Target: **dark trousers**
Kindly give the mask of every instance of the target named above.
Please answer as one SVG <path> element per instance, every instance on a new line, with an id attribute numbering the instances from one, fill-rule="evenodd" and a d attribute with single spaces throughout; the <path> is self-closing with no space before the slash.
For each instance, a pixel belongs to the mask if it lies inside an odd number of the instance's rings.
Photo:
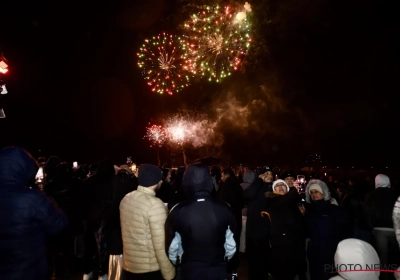
<path id="1" fill-rule="evenodd" d="M 297 274 L 299 278 L 304 279 L 305 275 L 306 267 L 306 262 L 305 245 L 302 240 L 293 240 L 289 243 L 285 244 L 272 244 L 269 261 L 270 269 L 270 273 L 275 277 L 272 279 L 287 280 L 293 280 Z M 322 278 L 318 280 L 323 280 Z"/>
<path id="2" fill-rule="evenodd" d="M 222 263 L 218 265 L 211 266 L 201 263 L 193 263 L 187 264 L 183 264 L 181 268 L 181 272 L 182 278 L 184 280 L 225 280 L 227 279 L 227 272 L 226 274 L 227 267 L 226 263 Z"/>
<path id="3" fill-rule="evenodd" d="M 377 252 L 379 256 L 380 262 L 382 269 L 387 270 L 393 270 L 397 267 L 399 260 L 400 254 L 395 232 L 393 231 L 377 230 L 373 230 L 373 234 L 375 239 L 375 247 Z M 380 279 L 383 280 L 390 279 L 394 279 L 394 273 L 382 272 L 380 274 Z"/>
<path id="4" fill-rule="evenodd" d="M 97 256 L 99 268 L 99 275 L 101 276 L 108 273 L 108 262 L 109 262 L 106 245 L 105 232 L 105 227 L 103 223 L 99 225 L 92 225 L 88 227 L 85 233 L 85 241 L 84 264 L 84 273 L 86 274 L 90 273 L 93 269 L 93 258 L 96 254 Z"/>
<path id="5" fill-rule="evenodd" d="M 326 266 L 330 267 L 334 267 L 334 266 L 333 262 L 325 261 L 322 259 L 309 259 L 310 277 L 311 280 L 328 280 L 332 277 L 331 270 L 327 269 L 326 270 Z"/>
<path id="6" fill-rule="evenodd" d="M 257 240 L 249 238 L 247 238 L 246 243 L 246 252 L 248 259 L 248 280 L 264 280 L 268 279 L 268 255 L 270 251 L 269 244 L 264 241 Z"/>
<path id="7" fill-rule="evenodd" d="M 62 275 L 68 275 L 72 273 L 72 268 L 74 260 L 73 249 L 73 238 L 68 234 L 69 233 L 65 231 L 58 235 L 54 237 L 49 240 L 48 248 L 49 254 L 49 270 L 50 276 L 56 276 L 58 277 Z"/>
<path id="8" fill-rule="evenodd" d="M 337 246 L 335 246 L 332 244 L 323 248 L 313 244 L 311 239 L 309 243 L 307 250 L 307 255 L 309 263 L 309 271 L 311 280 L 329 280 L 332 276 L 332 269 L 326 269 L 334 267 L 334 258 Z"/>
<path id="9" fill-rule="evenodd" d="M 121 280 L 163 280 L 163 278 L 160 270 L 152 272 L 137 274 L 129 272 L 123 269 L 121 275 Z"/>

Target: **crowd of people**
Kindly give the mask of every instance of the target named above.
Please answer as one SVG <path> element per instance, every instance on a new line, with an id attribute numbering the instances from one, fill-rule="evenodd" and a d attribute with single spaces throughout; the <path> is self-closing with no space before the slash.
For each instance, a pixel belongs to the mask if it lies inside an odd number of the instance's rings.
<path id="1" fill-rule="evenodd" d="M 357 172 L 345 182 L 312 174 L 308 181 L 289 170 L 276 174 L 271 167 L 223 168 L 196 162 L 184 167 L 173 168 L 169 166 L 158 167 L 150 164 L 116 166 L 111 161 L 105 160 L 95 164 L 76 167 L 56 157 L 34 159 L 26 150 L 18 147 L 10 147 L 0 150 L 0 279 L 30 279 L 35 280 L 66 279 L 81 270 L 83 280 L 98 278 L 99 280 L 174 279 L 194 280 L 201 279 L 297 280 L 354 279 L 392 279 L 399 276 L 394 272 L 400 264 L 400 203 L 398 191 L 392 187 L 389 177 L 383 174 L 377 174 L 373 183 L 365 173 Z M 247 262 L 248 275 L 241 275 L 237 272 L 242 260 Z M 38 171 L 43 168 L 43 178 L 37 178 Z"/>

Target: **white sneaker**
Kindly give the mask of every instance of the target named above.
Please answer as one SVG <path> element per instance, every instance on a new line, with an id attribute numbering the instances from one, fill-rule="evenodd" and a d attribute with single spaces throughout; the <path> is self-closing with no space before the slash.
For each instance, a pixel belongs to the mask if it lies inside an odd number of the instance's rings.
<path id="1" fill-rule="evenodd" d="M 93 272 L 88 273 L 90 274 L 84 274 L 83 279 L 84 280 L 89 280 L 93 278 Z"/>
<path id="2" fill-rule="evenodd" d="M 108 280 L 108 274 L 104 274 L 103 276 L 99 276 L 98 279 L 99 280 Z"/>

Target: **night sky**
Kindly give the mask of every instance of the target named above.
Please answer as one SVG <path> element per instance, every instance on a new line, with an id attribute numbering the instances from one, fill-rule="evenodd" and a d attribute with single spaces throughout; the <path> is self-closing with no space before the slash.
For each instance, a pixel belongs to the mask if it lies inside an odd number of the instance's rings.
<path id="1" fill-rule="evenodd" d="M 298 164 L 310 153 L 319 153 L 328 164 L 398 166 L 400 137 L 399 126 L 400 23 L 395 1 L 381 0 L 352 1 L 318 0 L 257 1 L 262 9 L 254 11 L 259 49 L 250 50 L 248 62 L 243 69 L 217 86 L 205 81 L 199 81 L 183 92 L 170 96 L 152 93 L 146 85 L 137 66 L 136 54 L 139 46 L 145 38 L 163 31 L 175 32 L 175 22 L 181 19 L 179 5 L 174 0 L 98 1 L 21 1 L 3 0 L 1 4 L 0 50 L 8 60 L 11 70 L 5 78 L 9 94 L 0 96 L 0 107 L 4 108 L 7 118 L 0 120 L 0 147 L 11 145 L 23 145 L 35 155 L 57 155 L 68 161 L 90 162 L 109 158 L 121 164 L 129 154 L 135 162 L 156 162 L 156 153 L 143 138 L 148 122 L 156 123 L 166 115 L 185 109 L 206 113 L 212 120 L 218 108 L 226 112 L 218 126 L 218 133 L 222 140 L 202 149 L 187 149 L 190 157 L 217 155 L 232 163 L 267 164 Z M 171 155 L 180 153 L 164 147 L 161 152 L 163 162 L 170 161 Z M 239 107 L 248 109 L 246 117 L 236 114 Z"/>

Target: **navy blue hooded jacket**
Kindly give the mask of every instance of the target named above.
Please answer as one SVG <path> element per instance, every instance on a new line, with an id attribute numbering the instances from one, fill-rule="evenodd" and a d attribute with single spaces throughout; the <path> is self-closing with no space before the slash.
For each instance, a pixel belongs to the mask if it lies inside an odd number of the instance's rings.
<path id="1" fill-rule="evenodd" d="M 67 224 L 67 220 L 62 212 L 45 194 L 38 190 L 29 189 L 28 184 L 35 175 L 38 169 L 38 166 L 32 156 L 23 149 L 18 147 L 9 147 L 0 151 L 0 279 L 15 280 L 29 279 L 32 280 L 40 280 L 47 279 L 46 237 L 57 233 L 66 228 Z"/>
<path id="2" fill-rule="evenodd" d="M 166 247 L 167 253 L 176 233 L 179 233 L 182 239 L 182 245 L 184 253 L 181 262 L 183 266 L 188 265 L 197 264 L 195 266 L 203 265 L 207 267 L 211 267 L 219 264 L 225 262 L 225 250 L 224 245 L 226 241 L 226 232 L 228 228 L 233 232 L 235 232 L 236 225 L 234 216 L 228 204 L 218 200 L 210 195 L 214 187 L 211 176 L 207 167 L 200 164 L 190 164 L 184 174 L 182 183 L 187 199 L 177 205 L 171 210 L 166 222 Z"/>

